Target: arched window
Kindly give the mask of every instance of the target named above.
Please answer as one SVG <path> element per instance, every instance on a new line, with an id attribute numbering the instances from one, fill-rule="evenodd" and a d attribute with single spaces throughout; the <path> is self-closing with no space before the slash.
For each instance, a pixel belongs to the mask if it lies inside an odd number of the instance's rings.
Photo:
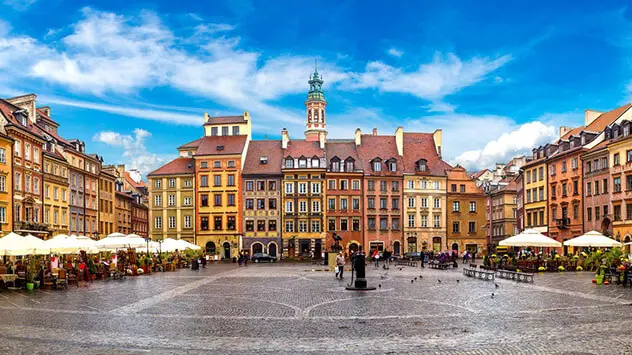
<path id="1" fill-rule="evenodd" d="M 285 167 L 288 168 L 294 168 L 294 162 L 293 158 L 289 157 L 287 159 L 286 157 L 285 163 Z"/>
<path id="2" fill-rule="evenodd" d="M 317 157 L 313 157 L 311 161 L 311 167 L 314 168 L 318 168 L 319 166 L 319 159 Z"/>

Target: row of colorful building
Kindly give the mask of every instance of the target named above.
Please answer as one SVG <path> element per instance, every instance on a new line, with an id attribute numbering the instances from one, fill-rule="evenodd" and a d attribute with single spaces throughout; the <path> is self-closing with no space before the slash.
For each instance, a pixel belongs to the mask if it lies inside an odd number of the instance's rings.
<path id="1" fill-rule="evenodd" d="M 182 238 L 202 246 L 210 254 L 230 259 L 243 249 L 251 253 L 265 252 L 277 257 L 300 256 L 332 249 L 335 235 L 341 238 L 340 245 L 347 250 L 362 245 L 367 249 L 390 250 L 399 255 L 408 252 L 454 249 L 480 252 L 487 249 L 486 193 L 461 166 L 452 167 L 442 160 L 442 130 L 429 133 L 404 132 L 401 126 L 391 135 L 378 134 L 376 129 L 367 134 L 358 129 L 351 139 L 327 139 L 326 101 L 322 88 L 323 80 L 316 71 L 309 81 L 310 87 L 305 105 L 306 130 L 304 139 L 294 139 L 286 129 L 281 130 L 281 140 L 252 140 L 252 119 L 247 112 L 239 116 L 211 117 L 205 113 L 202 137 L 178 147 L 179 157 L 149 174 L 150 235 L 155 239 Z"/>
<path id="2" fill-rule="evenodd" d="M 148 226 L 147 187 L 136 170 L 126 171 L 124 165 L 104 165 L 101 155 L 86 153 L 84 142 L 78 139 L 64 139 L 58 131 L 59 125 L 52 117 L 50 107 L 37 107 L 35 94 L 31 94 L 8 99 L 0 99 L 0 228 L 3 234 L 13 231 L 32 234 L 45 239 L 58 234 L 84 235 L 98 239 L 114 232 L 131 233 L 148 236 Z"/>

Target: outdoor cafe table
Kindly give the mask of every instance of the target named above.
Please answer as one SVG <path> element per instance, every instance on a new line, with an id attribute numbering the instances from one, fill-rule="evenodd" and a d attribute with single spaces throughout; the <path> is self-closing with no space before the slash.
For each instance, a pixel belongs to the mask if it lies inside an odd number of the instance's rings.
<path id="1" fill-rule="evenodd" d="M 15 288 L 15 283 L 18 277 L 18 275 L 16 274 L 0 274 L 0 281 L 3 281 L 5 284 L 12 283 Z"/>

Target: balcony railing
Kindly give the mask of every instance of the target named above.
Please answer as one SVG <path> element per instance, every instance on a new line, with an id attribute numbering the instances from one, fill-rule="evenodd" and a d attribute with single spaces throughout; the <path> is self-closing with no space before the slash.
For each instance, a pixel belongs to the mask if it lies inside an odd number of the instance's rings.
<path id="1" fill-rule="evenodd" d="M 556 219 L 556 222 L 557 228 L 562 229 L 568 229 L 570 226 L 571 222 L 570 218 L 567 217 L 565 218 Z"/>

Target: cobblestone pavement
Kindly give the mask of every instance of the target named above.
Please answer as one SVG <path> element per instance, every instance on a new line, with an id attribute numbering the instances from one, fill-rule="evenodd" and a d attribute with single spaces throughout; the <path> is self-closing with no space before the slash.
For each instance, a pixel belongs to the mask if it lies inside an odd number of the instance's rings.
<path id="1" fill-rule="evenodd" d="M 355 292 L 343 290 L 351 274 L 343 281 L 336 280 L 332 273 L 315 270 L 313 265 L 277 264 L 251 265 L 246 268 L 223 264 L 210 266 L 198 272 L 186 270 L 148 275 L 120 281 L 96 282 L 88 287 L 72 287 L 65 291 L 40 290 L 31 293 L 8 290 L 0 291 L 0 354 L 29 353 L 166 353 L 278 354 L 335 352 L 340 353 L 377 354 L 427 353 L 490 354 L 532 353 L 537 354 L 632 354 L 632 290 L 613 285 L 597 286 L 591 283 L 591 273 L 537 274 L 535 284 L 519 284 L 504 279 L 493 282 L 467 278 L 458 270 L 432 270 L 407 267 L 375 270 L 370 264 L 367 268 L 369 284 L 382 287 L 370 292 Z"/>

